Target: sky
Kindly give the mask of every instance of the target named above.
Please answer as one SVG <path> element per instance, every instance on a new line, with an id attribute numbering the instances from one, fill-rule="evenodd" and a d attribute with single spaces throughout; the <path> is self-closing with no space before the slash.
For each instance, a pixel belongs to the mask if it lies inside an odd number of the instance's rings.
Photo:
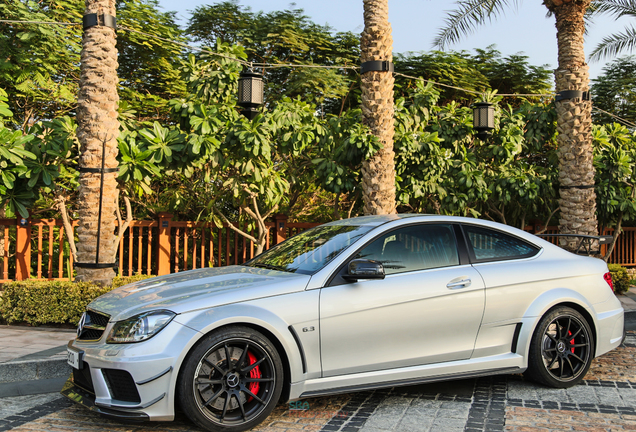
<path id="1" fill-rule="evenodd" d="M 459 51 L 464 50 L 471 52 L 476 48 L 484 48 L 493 45 L 505 56 L 521 53 L 529 57 L 528 62 L 533 65 L 546 65 L 550 69 L 554 69 L 557 64 L 556 30 L 553 19 L 546 16 L 547 10 L 540 0 L 524 0 L 519 2 L 519 8 L 512 8 L 491 23 L 480 27 L 472 34 L 463 38 L 459 43 L 449 46 L 447 50 Z M 443 26 L 446 11 L 454 9 L 455 2 L 444 0 L 389 0 L 389 19 L 392 29 L 394 53 L 426 51 L 433 49 L 432 45 L 439 28 Z M 240 4 L 250 7 L 253 12 L 262 11 L 266 12 L 296 8 L 303 9 L 306 15 L 314 22 L 321 25 L 328 25 L 336 31 L 349 31 L 360 34 L 363 29 L 363 0 L 295 0 L 292 4 L 291 0 L 240 0 Z M 589 28 L 585 43 L 587 55 L 606 36 L 612 33 L 621 32 L 631 22 L 626 18 L 616 21 L 610 17 L 600 17 Z M 160 6 L 166 11 L 176 11 L 181 24 L 185 24 L 190 16 L 190 12 L 198 6 L 214 4 L 218 1 L 194 0 L 159 0 Z M 590 78 L 597 77 L 610 59 L 590 64 Z"/>

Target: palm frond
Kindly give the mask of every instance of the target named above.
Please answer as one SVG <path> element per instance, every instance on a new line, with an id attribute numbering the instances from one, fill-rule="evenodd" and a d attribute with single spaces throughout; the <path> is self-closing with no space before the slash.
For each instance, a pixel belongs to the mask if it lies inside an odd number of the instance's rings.
<path id="1" fill-rule="evenodd" d="M 636 46 L 636 29 L 632 27 L 626 29 L 624 33 L 617 33 L 604 38 L 592 52 L 589 58 L 590 62 L 595 62 L 607 57 L 611 57 L 615 56 L 621 52 L 628 51 L 633 51 Z"/>
<path id="2" fill-rule="evenodd" d="M 636 17 L 636 0 L 593 0 L 590 5 L 588 12 L 591 17 L 602 14 L 608 14 L 618 18 L 625 16 L 629 16 Z"/>
<path id="3" fill-rule="evenodd" d="M 444 26 L 440 30 L 432 46 L 442 49 L 451 44 L 459 41 L 461 37 L 473 33 L 478 26 L 497 18 L 507 8 L 511 6 L 517 7 L 521 0 L 461 0 L 456 3 L 457 9 L 448 12 Z"/>

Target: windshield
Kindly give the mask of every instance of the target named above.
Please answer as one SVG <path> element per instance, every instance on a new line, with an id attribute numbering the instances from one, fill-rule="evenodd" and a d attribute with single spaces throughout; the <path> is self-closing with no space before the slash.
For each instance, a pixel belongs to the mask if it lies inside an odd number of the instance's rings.
<path id="1" fill-rule="evenodd" d="M 320 270 L 331 261 L 342 251 L 370 230 L 372 226 L 323 225 L 303 232 L 266 251 L 245 264 L 252 267 L 259 267 L 310 275 Z"/>

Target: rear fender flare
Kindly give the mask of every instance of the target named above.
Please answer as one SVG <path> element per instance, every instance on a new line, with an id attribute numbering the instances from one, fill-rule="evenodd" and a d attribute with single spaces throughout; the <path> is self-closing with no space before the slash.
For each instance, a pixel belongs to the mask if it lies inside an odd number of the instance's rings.
<path id="1" fill-rule="evenodd" d="M 562 305 L 567 306 L 579 311 L 584 310 L 583 315 L 591 318 L 592 322 L 589 323 L 594 333 L 595 339 L 597 338 L 597 324 L 592 305 L 578 292 L 569 288 L 557 288 L 541 294 L 532 302 L 525 312 L 521 321 L 522 325 L 517 346 L 517 354 L 523 356 L 525 365 L 527 367 L 527 358 L 529 351 L 531 340 L 537 326 L 542 317 L 550 310 L 557 306 Z"/>

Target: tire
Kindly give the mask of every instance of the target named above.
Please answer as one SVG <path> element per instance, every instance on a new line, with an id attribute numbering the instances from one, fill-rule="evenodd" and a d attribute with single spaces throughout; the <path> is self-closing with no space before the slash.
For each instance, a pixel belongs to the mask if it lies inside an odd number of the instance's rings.
<path id="1" fill-rule="evenodd" d="M 205 430 L 217 432 L 238 432 L 250 429 L 265 420 L 275 407 L 281 394 L 283 381 L 283 367 L 279 354 L 271 342 L 259 332 L 245 327 L 234 326 L 221 329 L 212 333 L 199 342 L 186 358 L 180 372 L 177 384 L 177 397 L 184 412 L 194 423 Z"/>
<path id="2" fill-rule="evenodd" d="M 567 388 L 578 384 L 586 374 L 594 357 L 594 337 L 587 321 L 579 312 L 568 307 L 557 307 L 544 315 L 533 334 L 529 351 L 528 368 L 524 375 L 533 380 L 548 386 L 558 388 Z"/>

